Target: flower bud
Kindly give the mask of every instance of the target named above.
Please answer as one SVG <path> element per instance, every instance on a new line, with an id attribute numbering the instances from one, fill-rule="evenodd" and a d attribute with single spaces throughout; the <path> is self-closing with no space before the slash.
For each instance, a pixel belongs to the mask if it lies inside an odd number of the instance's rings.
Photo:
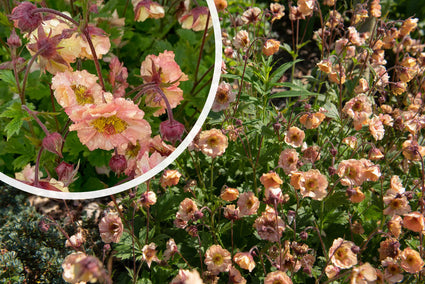
<path id="1" fill-rule="evenodd" d="M 200 219 L 205 215 L 199 210 L 195 212 L 194 215 L 194 219 L 195 221 Z"/>
<path id="2" fill-rule="evenodd" d="M 185 129 L 184 125 L 177 121 L 173 119 L 169 119 L 160 123 L 160 133 L 163 139 L 170 142 L 174 144 L 176 141 L 181 140 L 183 133 Z"/>
<path id="3" fill-rule="evenodd" d="M 22 44 L 22 42 L 18 35 L 16 33 L 15 29 L 13 29 L 9 37 L 8 39 L 7 37 L 7 45 L 8 43 L 9 47 L 16 48 L 20 47 Z"/>
<path id="4" fill-rule="evenodd" d="M 30 32 L 36 29 L 42 22 L 42 17 L 40 13 L 34 13 L 34 11 L 38 7 L 29 2 L 22 2 L 16 7 L 12 11 L 12 13 L 9 18 L 14 21 L 14 25 L 19 28 L 23 32 Z"/>
<path id="5" fill-rule="evenodd" d="M 38 224 L 38 226 L 40 230 L 40 231 L 45 232 L 47 232 L 49 230 L 50 226 L 43 218 Z"/>
<path id="6" fill-rule="evenodd" d="M 127 163 L 126 159 L 124 155 L 116 155 L 112 156 L 109 162 L 109 166 L 113 172 L 114 172 L 118 175 L 125 171 L 127 167 Z"/>
<path id="7" fill-rule="evenodd" d="M 147 191 L 143 193 L 139 201 L 142 205 L 146 207 L 150 207 L 150 206 L 155 204 L 157 202 L 157 198 L 155 193 L 151 191 Z"/>
<path id="8" fill-rule="evenodd" d="M 306 240 L 308 239 L 308 233 L 306 231 L 302 231 L 300 234 L 300 238 L 305 241 Z"/>
<path id="9" fill-rule="evenodd" d="M 351 251 L 356 254 L 360 252 L 360 247 L 359 247 L 355 245 L 351 248 Z"/>
<path id="10" fill-rule="evenodd" d="M 337 170 L 333 167 L 329 167 L 328 170 L 329 175 L 331 175 L 331 176 L 337 173 Z"/>
<path id="11" fill-rule="evenodd" d="M 73 182 L 76 178 L 75 177 L 77 173 L 79 165 L 78 164 L 75 170 L 74 166 L 63 161 L 55 168 L 55 170 L 58 176 L 58 180 L 64 183 L 65 186 L 67 186 Z"/>
<path id="12" fill-rule="evenodd" d="M 58 133 L 56 132 L 48 134 L 42 141 L 42 146 L 48 151 L 58 155 L 58 156 L 63 157 L 61 151 L 63 143 L 63 139 L 61 135 Z"/>

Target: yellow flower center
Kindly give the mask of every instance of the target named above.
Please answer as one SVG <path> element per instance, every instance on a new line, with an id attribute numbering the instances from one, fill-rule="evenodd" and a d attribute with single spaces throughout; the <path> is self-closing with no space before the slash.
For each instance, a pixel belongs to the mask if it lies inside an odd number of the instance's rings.
<path id="1" fill-rule="evenodd" d="M 92 95 L 88 92 L 87 91 L 87 87 L 80 85 L 72 85 L 71 88 L 74 92 L 76 97 L 77 102 L 79 105 L 92 104 L 94 103 L 94 99 Z"/>
<path id="2" fill-rule="evenodd" d="M 94 120 L 94 121 L 90 123 L 95 127 L 97 131 L 103 134 L 110 135 L 117 134 L 122 132 L 127 129 L 128 124 L 123 120 L 114 115 L 113 116 L 107 117 L 101 117 Z"/>
<path id="3" fill-rule="evenodd" d="M 127 155 L 132 158 L 136 157 L 138 154 L 141 148 L 139 143 L 138 141 L 136 145 L 130 144 L 126 151 L 126 155 Z"/>
<path id="4" fill-rule="evenodd" d="M 213 256 L 213 260 L 214 264 L 218 266 L 222 264 L 223 262 L 223 258 L 220 254 L 216 254 Z"/>
<path id="5" fill-rule="evenodd" d="M 308 180 L 307 180 L 305 184 L 306 184 L 306 190 L 309 191 L 314 191 L 314 190 L 316 187 L 316 181 L 314 179 L 310 179 Z"/>
<path id="6" fill-rule="evenodd" d="M 217 137 L 212 136 L 214 137 L 209 138 L 207 142 L 207 143 L 211 148 L 215 148 L 218 144 L 219 141 L 218 141 Z"/>

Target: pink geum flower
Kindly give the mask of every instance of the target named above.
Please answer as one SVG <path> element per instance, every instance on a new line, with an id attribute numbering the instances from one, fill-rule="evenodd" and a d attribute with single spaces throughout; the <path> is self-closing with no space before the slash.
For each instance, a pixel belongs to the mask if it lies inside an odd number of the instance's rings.
<path id="1" fill-rule="evenodd" d="M 297 171 L 297 165 L 299 158 L 299 156 L 295 149 L 286 149 L 281 152 L 281 153 L 279 157 L 278 166 L 282 168 L 286 174 L 290 174 L 292 172 Z"/>
<path id="2" fill-rule="evenodd" d="M 142 260 L 146 262 L 149 268 L 154 260 L 155 262 L 159 262 L 159 260 L 157 256 L 156 245 L 155 243 L 150 243 L 149 245 L 145 245 L 142 250 Z"/>
<path id="3" fill-rule="evenodd" d="M 207 7 L 196 7 L 191 10 L 187 13 L 183 14 L 178 20 L 180 24 L 181 24 L 183 29 L 191 29 L 194 31 L 204 31 L 206 27 L 209 11 Z M 208 30 L 212 25 L 212 20 L 213 19 L 209 18 L 208 23 Z"/>
<path id="4" fill-rule="evenodd" d="M 196 204 L 193 200 L 189 198 L 185 198 L 180 204 L 179 206 L 179 210 L 176 214 L 176 218 L 180 219 L 184 221 L 188 221 L 192 219 L 193 218 L 196 211 L 198 211 L 198 208 Z"/>
<path id="5" fill-rule="evenodd" d="M 132 0 L 133 8 L 134 6 L 135 21 L 140 22 L 144 22 L 146 19 L 151 18 L 156 19 L 163 18 L 165 14 L 165 10 L 164 10 L 163 6 L 162 6 L 156 2 L 149 0 Z"/>
<path id="6" fill-rule="evenodd" d="M 350 268 L 357 264 L 357 256 L 352 249 L 355 245 L 353 242 L 344 240 L 345 239 L 340 238 L 333 240 L 333 244 L 329 251 L 329 256 L 331 260 L 332 264 L 339 268 L 344 269 Z"/>
<path id="7" fill-rule="evenodd" d="M 137 107 L 132 101 L 121 98 L 114 98 L 111 102 L 97 105 L 87 105 L 72 113 L 70 117 L 75 123 L 70 126 L 70 131 L 76 131 L 81 143 L 85 145 L 92 151 L 98 149 L 110 150 L 116 147 L 122 147 L 130 143 L 136 144 L 138 140 L 149 141 L 151 130 L 149 123 L 143 119 L 145 113 Z"/>
<path id="8" fill-rule="evenodd" d="M 82 47 L 76 33 L 70 32 L 71 27 L 67 24 L 54 18 L 43 22 L 38 28 L 28 36 L 29 43 L 26 45 L 31 55 L 35 55 L 38 51 L 39 55 L 37 59 L 41 69 L 53 74 L 67 70 L 72 70 L 70 63 L 74 63 L 79 54 Z"/>
<path id="9" fill-rule="evenodd" d="M 253 192 L 246 192 L 241 194 L 237 202 L 238 207 L 240 211 L 240 212 L 239 216 L 243 216 L 252 215 L 256 213 L 258 209 L 260 204 L 258 199 L 254 194 Z"/>
<path id="10" fill-rule="evenodd" d="M 342 111 L 348 115 L 349 117 L 353 119 L 355 130 L 361 130 L 362 126 L 368 123 L 368 119 L 372 113 L 372 106 L 367 96 L 363 94 L 360 94 L 346 103 Z"/>
<path id="11" fill-rule="evenodd" d="M 315 200 L 321 200 L 327 195 L 327 191 L 326 191 L 328 184 L 327 178 L 316 169 L 312 169 L 303 173 L 301 178 L 300 187 L 300 192 L 303 197 L 310 197 Z"/>
<path id="12" fill-rule="evenodd" d="M 23 169 L 21 172 L 16 172 L 15 175 L 15 179 L 31 184 L 34 183 L 35 179 L 35 166 L 31 166 L 31 164 L 27 164 Z M 42 178 L 43 174 L 39 169 L 38 176 Z"/>
<path id="13" fill-rule="evenodd" d="M 213 245 L 208 248 L 208 249 L 205 254 L 205 258 L 204 262 L 207 266 L 208 271 L 215 275 L 219 274 L 220 272 L 224 272 L 229 271 L 232 262 L 231 259 L 231 255 L 229 251 L 225 249 L 224 249 L 219 245 Z"/>
<path id="14" fill-rule="evenodd" d="M 373 283 L 376 279 L 377 281 L 377 274 L 375 268 L 370 265 L 371 264 L 366 262 L 362 265 L 358 267 L 353 268 L 350 278 L 350 283 L 356 283 L 360 284 Z"/>
<path id="15" fill-rule="evenodd" d="M 189 78 L 181 70 L 179 66 L 174 59 L 175 55 L 173 51 L 168 51 L 166 50 L 157 56 L 155 55 L 148 55 L 142 63 L 140 71 L 145 84 L 150 83 L 155 83 L 157 87 L 161 88 L 169 103 L 171 108 L 175 108 L 183 99 L 183 91 L 178 87 L 181 81 L 185 81 Z M 148 107 L 159 107 L 159 110 L 154 112 L 154 116 L 158 116 L 164 113 L 167 105 L 162 96 L 158 92 L 153 89 L 146 91 L 145 103 Z"/>
<path id="16" fill-rule="evenodd" d="M 170 284 L 203 284 L 204 282 L 202 280 L 198 271 L 194 270 L 191 271 L 187 270 L 180 269 L 178 275 L 171 280 Z"/>
<path id="17" fill-rule="evenodd" d="M 70 115 L 75 107 L 82 106 L 89 104 L 100 104 L 103 102 L 102 87 L 97 82 L 98 77 L 89 73 L 85 70 L 77 71 L 72 72 L 68 71 L 62 72 L 58 72 L 52 79 L 52 83 L 51 87 L 54 91 L 54 95 L 58 103 L 64 108 L 66 113 Z"/>
<path id="18" fill-rule="evenodd" d="M 297 127 L 290 127 L 288 131 L 285 132 L 285 136 L 284 140 L 287 144 L 292 146 L 295 147 L 300 147 L 304 141 L 305 135 L 304 131 L 303 131 Z"/>
<path id="19" fill-rule="evenodd" d="M 236 96 L 234 92 L 232 92 L 230 84 L 223 82 L 222 81 L 218 87 L 214 102 L 211 108 L 212 111 L 217 112 L 227 109 L 232 102 L 234 101 Z"/>
<path id="20" fill-rule="evenodd" d="M 347 186 L 360 186 L 366 179 L 364 176 L 364 168 L 362 162 L 359 160 L 354 159 L 351 159 L 347 160 L 343 160 L 338 166 L 337 170 L 337 174 L 342 178 L 341 180 L 341 184 Z"/>
<path id="21" fill-rule="evenodd" d="M 113 57 L 109 65 L 110 70 L 108 78 L 111 85 L 113 89 L 112 94 L 113 92 L 114 97 L 123 97 L 125 94 L 125 90 L 128 86 L 129 85 L 127 81 L 128 76 L 128 72 L 126 67 L 119 61 L 118 57 Z"/>
<path id="22" fill-rule="evenodd" d="M 271 207 L 267 205 L 265 211 L 255 221 L 254 226 L 258 234 L 263 240 L 267 240 L 271 242 L 278 242 L 282 235 L 283 231 L 285 231 L 285 224 L 283 220 L 277 215 L 275 210 Z"/>
<path id="23" fill-rule="evenodd" d="M 277 271 L 271 272 L 267 274 L 264 280 L 264 284 L 276 284 L 274 283 L 283 284 L 291 284 L 293 283 L 291 279 L 285 272 L 278 270 Z"/>
<path id="24" fill-rule="evenodd" d="M 412 274 L 417 273 L 422 270 L 423 266 L 424 266 L 424 262 L 419 253 L 419 252 L 416 251 L 408 247 L 403 250 L 400 255 L 400 264 L 403 269 L 407 272 Z"/>
<path id="25" fill-rule="evenodd" d="M 369 129 L 371 133 L 375 140 L 382 140 L 384 136 L 385 132 L 384 126 L 382 122 L 378 116 L 374 115 L 370 121 L 369 122 Z"/>
<path id="26" fill-rule="evenodd" d="M 147 172 L 152 169 L 164 160 L 166 157 L 161 155 L 160 153 L 155 151 L 150 156 L 148 151 L 143 152 L 143 153 L 140 151 L 138 156 L 136 160 L 136 164 L 135 175 L 139 176 Z"/>
<path id="27" fill-rule="evenodd" d="M 215 129 L 207 130 L 201 132 L 199 136 L 198 146 L 203 153 L 213 158 L 223 155 L 228 146 L 228 137 L 223 134 L 221 130 Z"/>
<path id="28" fill-rule="evenodd" d="M 123 233 L 124 228 L 121 219 L 118 214 L 119 213 L 113 212 L 108 212 L 101 220 L 99 223 L 99 231 L 103 242 L 108 243 L 115 242 L 113 243 L 118 243 Z"/>
<path id="29" fill-rule="evenodd" d="M 92 25 L 88 25 L 86 28 L 89 35 L 90 35 L 95 51 L 97 58 L 102 58 L 102 56 L 108 53 L 111 46 L 110 40 L 108 35 L 101 29 Z M 80 42 L 81 48 L 78 58 L 85 58 L 93 60 L 93 56 L 88 42 L 85 37 L 82 37 Z"/>
<path id="30" fill-rule="evenodd" d="M 99 259 L 93 256 L 89 256 L 82 252 L 74 252 L 67 256 L 64 260 L 62 264 L 63 272 L 62 277 L 66 282 L 71 283 L 88 283 L 86 282 L 94 283 L 99 281 L 103 282 L 105 274 L 105 271 L 102 264 Z"/>

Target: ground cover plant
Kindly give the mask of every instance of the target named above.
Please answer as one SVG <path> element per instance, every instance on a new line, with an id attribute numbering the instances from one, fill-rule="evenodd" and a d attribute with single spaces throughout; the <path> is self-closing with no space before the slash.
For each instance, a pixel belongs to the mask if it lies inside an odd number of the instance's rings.
<path id="1" fill-rule="evenodd" d="M 44 231 L 57 230 L 66 238 L 66 248 L 71 251 L 62 262 L 62 279 L 69 283 L 91 282 L 116 283 L 424 283 L 425 177 L 423 128 L 425 124 L 423 95 L 425 56 L 419 17 L 391 18 L 393 9 L 390 2 L 362 1 L 355 3 L 327 0 L 323 1 L 305 0 L 281 3 L 252 3 L 216 0 L 223 37 L 223 64 L 221 80 L 208 121 L 189 147 L 162 175 L 126 192 L 112 196 L 100 205 L 101 210 L 94 229 L 84 215 L 79 216 L 72 207 L 67 210 L 67 221 L 45 212 L 40 226 Z M 1 277 L 6 280 L 21 276 L 19 269 L 9 270 L 2 268 Z"/>

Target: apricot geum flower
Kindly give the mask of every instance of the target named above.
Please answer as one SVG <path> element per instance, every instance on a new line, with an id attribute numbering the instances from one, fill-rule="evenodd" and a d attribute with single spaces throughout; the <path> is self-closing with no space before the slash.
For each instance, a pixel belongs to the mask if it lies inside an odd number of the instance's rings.
<path id="1" fill-rule="evenodd" d="M 207 266 L 208 271 L 212 272 L 211 273 L 216 275 L 220 273 L 220 272 L 224 272 L 229 271 L 232 262 L 230 253 L 228 250 L 224 249 L 219 245 L 211 245 L 213 246 L 209 247 L 205 254 L 205 258 L 204 262 Z"/>
<path id="2" fill-rule="evenodd" d="M 147 121 L 143 119 L 145 113 L 137 107 L 132 101 L 121 98 L 115 98 L 106 103 L 96 104 L 87 104 L 76 110 L 70 114 L 70 119 L 75 123 L 70 126 L 71 131 L 76 131 L 81 143 L 87 146 L 91 150 L 98 149 L 111 150 L 115 147 L 124 147 L 129 143 L 136 144 L 138 140 L 148 143 L 151 133 L 150 125 Z"/>
<path id="3" fill-rule="evenodd" d="M 56 100 L 64 109 L 67 114 L 71 115 L 73 110 L 87 104 L 93 104 L 97 105 L 103 103 L 105 94 L 102 90 L 102 87 L 97 83 L 98 77 L 84 70 L 80 71 L 76 71 L 72 72 L 68 71 L 62 72 L 58 72 L 52 79 L 52 87 Z"/>
<path id="4" fill-rule="evenodd" d="M 145 84 L 152 83 L 161 89 L 166 98 L 171 109 L 180 104 L 183 99 L 183 91 L 178 87 L 181 81 L 185 81 L 188 80 L 187 75 L 182 72 L 179 66 L 174 59 L 175 55 L 173 51 L 168 51 L 166 50 L 157 56 L 155 55 L 148 55 L 142 63 L 140 71 L 142 77 Z M 167 103 L 157 89 L 150 88 L 152 89 L 147 89 L 145 97 L 145 105 L 152 107 L 158 107 L 159 109 L 154 112 L 154 116 L 158 116 L 164 113 L 167 107 Z"/>

